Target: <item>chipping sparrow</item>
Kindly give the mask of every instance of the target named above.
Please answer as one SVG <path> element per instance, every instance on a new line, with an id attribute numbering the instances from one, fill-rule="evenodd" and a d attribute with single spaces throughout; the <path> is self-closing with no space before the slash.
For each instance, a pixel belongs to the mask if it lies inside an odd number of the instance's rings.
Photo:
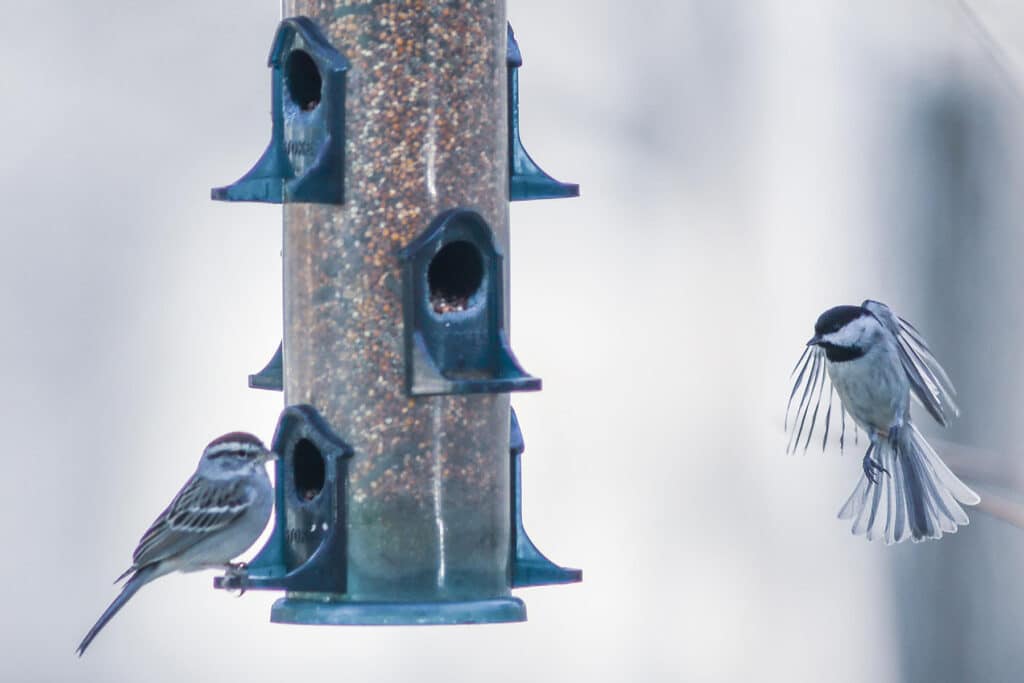
<path id="1" fill-rule="evenodd" d="M 76 651 L 81 656 L 100 630 L 142 586 L 159 577 L 176 570 L 187 572 L 210 568 L 237 569 L 229 562 L 255 542 L 266 526 L 273 505 L 273 491 L 264 463 L 277 456 L 265 448 L 259 439 L 249 433 L 233 432 L 215 439 L 204 450 L 196 470 L 170 504 L 143 535 L 134 552 L 132 566 L 116 580 L 128 579 L 121 592 L 86 635 Z"/>

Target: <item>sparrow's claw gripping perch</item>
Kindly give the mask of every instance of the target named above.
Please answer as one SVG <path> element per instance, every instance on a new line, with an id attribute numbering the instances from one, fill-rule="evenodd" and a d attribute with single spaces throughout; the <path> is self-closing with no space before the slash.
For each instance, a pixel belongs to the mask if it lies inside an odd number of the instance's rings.
<path id="1" fill-rule="evenodd" d="M 238 589 L 238 597 L 241 597 L 247 591 L 248 573 L 248 567 L 246 563 L 242 562 L 238 563 L 227 563 L 225 566 L 224 587 L 229 590 Z"/>

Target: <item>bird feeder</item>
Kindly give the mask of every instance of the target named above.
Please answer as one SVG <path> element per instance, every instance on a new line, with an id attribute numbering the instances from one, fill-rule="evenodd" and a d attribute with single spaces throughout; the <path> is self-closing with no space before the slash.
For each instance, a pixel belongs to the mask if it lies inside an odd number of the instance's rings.
<path id="1" fill-rule="evenodd" d="M 525 605 L 509 591 L 515 587 L 580 581 L 582 572 L 553 564 L 539 552 L 522 529 L 520 461 L 524 442 L 510 404 L 510 392 L 540 390 L 541 381 L 523 370 L 508 341 L 509 200 L 576 195 L 579 189 L 550 179 L 532 162 L 519 141 L 515 70 L 521 62 L 501 0 L 482 0 L 459 6 L 433 0 L 415 8 L 388 3 L 326 3 L 292 0 L 274 37 L 271 50 L 271 141 L 252 169 L 232 185 L 212 190 L 213 199 L 283 204 L 284 340 L 265 369 L 249 378 L 251 387 L 284 390 L 285 405 L 272 444 L 277 453 L 275 528 L 244 574 L 216 579 L 216 587 L 286 591 L 272 608 L 271 621 L 318 624 L 432 624 L 524 621 Z"/>

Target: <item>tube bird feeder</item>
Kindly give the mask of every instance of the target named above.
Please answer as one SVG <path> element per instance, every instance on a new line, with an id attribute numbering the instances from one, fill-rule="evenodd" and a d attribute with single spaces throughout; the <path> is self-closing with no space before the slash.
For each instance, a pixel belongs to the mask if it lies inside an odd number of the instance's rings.
<path id="1" fill-rule="evenodd" d="M 275 529 L 244 575 L 216 580 L 217 587 L 285 590 L 272 609 L 272 622 L 338 624 L 428 624 L 524 621 L 525 606 L 509 592 L 512 587 L 580 581 L 582 572 L 557 566 L 538 552 L 522 528 L 520 459 L 523 440 L 510 405 L 510 392 L 539 390 L 542 382 L 525 371 L 513 353 L 508 336 L 509 200 L 574 195 L 579 188 L 549 179 L 521 148 L 517 114 L 519 51 L 506 24 L 504 0 L 424 1 L 411 3 L 288 0 L 270 52 L 272 118 L 271 141 L 252 169 L 232 185 L 212 190 L 214 200 L 283 203 L 284 332 L 282 345 L 264 370 L 250 377 L 251 387 L 284 390 L 285 406 L 272 445 L 277 452 Z"/>

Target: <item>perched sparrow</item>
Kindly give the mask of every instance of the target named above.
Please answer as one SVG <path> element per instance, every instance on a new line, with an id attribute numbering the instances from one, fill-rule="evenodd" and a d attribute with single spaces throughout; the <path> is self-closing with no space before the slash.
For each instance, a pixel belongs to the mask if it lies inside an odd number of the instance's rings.
<path id="1" fill-rule="evenodd" d="M 263 463 L 277 456 L 265 448 L 259 439 L 249 433 L 235 432 L 217 438 L 205 448 L 195 472 L 169 505 L 158 517 L 142 537 L 133 554 L 133 565 L 114 582 L 129 577 L 121 592 L 86 635 L 76 651 L 80 657 L 101 629 L 144 584 L 173 571 L 189 572 L 209 568 L 234 568 L 229 561 L 243 552 L 255 542 L 267 524 L 273 504 L 273 490 Z"/>
<path id="2" fill-rule="evenodd" d="M 815 323 L 815 333 L 797 364 L 799 371 L 787 407 L 787 417 L 799 388 L 804 387 L 792 424 L 795 434 L 788 449 L 797 449 L 809 414 L 810 423 L 803 449 L 807 449 L 823 398 L 826 373 L 831 381 L 822 447 L 827 442 L 832 403 L 832 389 L 840 396 L 844 442 L 846 412 L 867 435 L 869 442 L 859 483 L 839 512 L 839 518 L 853 520 L 852 533 L 866 535 L 867 539 L 882 538 L 886 544 L 940 538 L 943 532 L 954 533 L 959 525 L 968 525 L 968 518 L 961 505 L 975 505 L 981 499 L 949 470 L 910 420 L 910 395 L 919 401 L 938 423 L 945 427 L 959 412 L 952 383 L 918 331 L 908 322 L 894 314 L 886 305 L 869 299 L 860 306 L 839 306 L 825 311 Z"/>

